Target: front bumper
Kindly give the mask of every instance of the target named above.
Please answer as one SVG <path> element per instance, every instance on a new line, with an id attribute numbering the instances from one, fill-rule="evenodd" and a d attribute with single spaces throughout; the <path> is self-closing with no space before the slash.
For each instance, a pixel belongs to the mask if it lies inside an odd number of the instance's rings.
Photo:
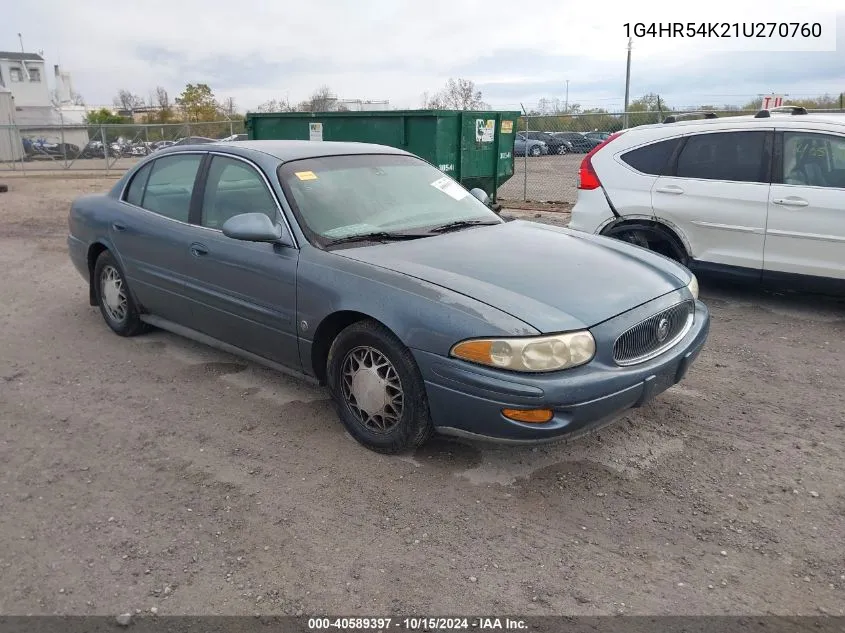
<path id="1" fill-rule="evenodd" d="M 560 372 L 526 375 L 483 367 L 459 360 L 416 350 L 414 354 L 424 378 L 433 425 L 439 433 L 510 443 L 529 443 L 551 441 L 582 433 L 602 426 L 629 409 L 639 407 L 682 380 L 703 347 L 709 333 L 710 315 L 705 305 L 697 300 L 694 323 L 683 339 L 658 357 L 634 366 L 620 367 L 600 356 L 584 366 Z M 515 422 L 501 415 L 502 408 L 551 408 L 555 414 L 549 422 L 537 424 Z"/>

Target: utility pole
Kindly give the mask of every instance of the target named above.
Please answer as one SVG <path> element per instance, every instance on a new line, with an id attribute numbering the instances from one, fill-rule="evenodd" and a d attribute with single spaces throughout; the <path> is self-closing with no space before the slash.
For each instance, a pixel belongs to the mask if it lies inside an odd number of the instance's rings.
<path id="1" fill-rule="evenodd" d="M 569 111 L 569 81 L 567 78 L 566 83 L 565 105 L 565 112 L 568 113 Z"/>
<path id="2" fill-rule="evenodd" d="M 630 90 L 631 55 L 632 47 L 632 38 L 629 37 L 627 52 L 627 57 L 626 80 L 625 86 L 624 109 L 624 127 L 628 128 L 628 113 Z"/>

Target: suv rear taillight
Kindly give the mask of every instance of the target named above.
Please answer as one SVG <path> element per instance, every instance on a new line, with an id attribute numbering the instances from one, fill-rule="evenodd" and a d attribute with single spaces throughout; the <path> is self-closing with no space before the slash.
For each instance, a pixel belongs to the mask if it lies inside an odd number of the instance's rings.
<path id="1" fill-rule="evenodd" d="M 610 135 L 605 141 L 595 147 L 586 154 L 580 165 L 578 183 L 578 189 L 591 190 L 599 188 L 601 183 L 595 170 L 592 164 L 592 158 L 597 152 L 623 133 L 624 130 Z"/>

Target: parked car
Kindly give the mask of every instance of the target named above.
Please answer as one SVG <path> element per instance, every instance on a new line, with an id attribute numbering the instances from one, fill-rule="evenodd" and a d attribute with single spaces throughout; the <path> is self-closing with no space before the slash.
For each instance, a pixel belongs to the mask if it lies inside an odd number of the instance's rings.
<path id="1" fill-rule="evenodd" d="M 745 116 L 691 120 L 637 127 L 615 134 L 582 160 L 577 201 L 572 213 L 571 228 L 621 239 L 672 257 L 697 272 L 777 286 L 845 292 L 845 114 L 807 114 L 805 110 L 786 108 Z"/>
<path id="2" fill-rule="evenodd" d="M 151 143 L 151 148 L 153 152 L 175 145 L 175 141 L 167 140 L 162 140 Z"/>
<path id="3" fill-rule="evenodd" d="M 594 141 L 577 132 L 558 132 L 553 134 L 558 142 L 567 146 L 567 152 L 576 153 L 587 153 L 597 145 Z"/>
<path id="4" fill-rule="evenodd" d="M 527 139 L 521 132 L 515 136 L 514 142 L 513 155 L 516 156 L 525 156 L 527 151 L 528 156 L 538 156 L 548 154 L 548 146 L 542 140 Z"/>
<path id="5" fill-rule="evenodd" d="M 402 150 L 373 144 L 296 141 L 248 141 L 239 143 L 174 147 L 162 150 L 133 166 L 106 194 L 76 198 L 69 211 L 69 256 L 88 285 L 88 298 L 116 334 L 130 337 L 153 325 L 327 385 L 343 425 L 358 442 L 378 452 L 403 452 L 421 444 L 432 432 L 525 443 L 577 436 L 650 399 L 681 380 L 707 340 L 710 313 L 699 300 L 695 276 L 676 262 L 623 242 L 527 221 L 505 221 L 488 208 L 489 200 L 481 189 L 469 191 L 425 161 Z"/>
<path id="6" fill-rule="evenodd" d="M 527 131 L 522 133 L 523 136 L 529 139 L 541 141 L 545 143 L 549 154 L 564 154 L 569 152 L 569 146 L 563 139 L 558 137 L 552 133 L 539 131 Z"/>
<path id="7" fill-rule="evenodd" d="M 188 145 L 193 145 L 211 143 L 215 143 L 219 142 L 218 140 L 206 137 L 191 136 L 178 139 L 173 145 L 177 146 Z"/>

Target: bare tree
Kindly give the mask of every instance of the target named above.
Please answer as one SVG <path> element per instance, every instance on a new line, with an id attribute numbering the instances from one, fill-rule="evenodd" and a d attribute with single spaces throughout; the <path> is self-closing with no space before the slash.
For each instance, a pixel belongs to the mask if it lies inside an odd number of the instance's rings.
<path id="1" fill-rule="evenodd" d="M 160 109 L 169 109 L 171 105 L 168 93 L 161 85 L 156 88 L 155 95 L 156 103 Z"/>
<path id="2" fill-rule="evenodd" d="M 429 109 L 474 110 L 483 109 L 489 107 L 482 99 L 482 94 L 471 80 L 460 78 L 456 79 L 450 78 L 443 89 L 429 98 L 426 92 L 424 96 L 427 100 L 425 107 Z"/>
<path id="3" fill-rule="evenodd" d="M 310 111 L 315 112 L 330 111 L 335 109 L 337 100 L 336 96 L 331 91 L 327 85 L 323 85 L 312 94 L 309 100 L 310 104 Z"/>
<path id="4" fill-rule="evenodd" d="M 237 113 L 237 108 L 234 97 L 226 97 L 220 104 L 220 109 L 227 117 L 231 117 Z"/>
<path id="5" fill-rule="evenodd" d="M 285 99 L 271 99 L 257 106 L 256 111 L 268 113 L 271 112 L 291 112 L 296 111 L 295 107 L 291 105 L 288 99 L 284 98 Z"/>
<path id="6" fill-rule="evenodd" d="M 127 90 L 121 89 L 113 100 L 114 105 L 126 111 L 132 112 L 133 111 L 144 106 L 144 99 L 138 95 L 134 94 Z"/>

